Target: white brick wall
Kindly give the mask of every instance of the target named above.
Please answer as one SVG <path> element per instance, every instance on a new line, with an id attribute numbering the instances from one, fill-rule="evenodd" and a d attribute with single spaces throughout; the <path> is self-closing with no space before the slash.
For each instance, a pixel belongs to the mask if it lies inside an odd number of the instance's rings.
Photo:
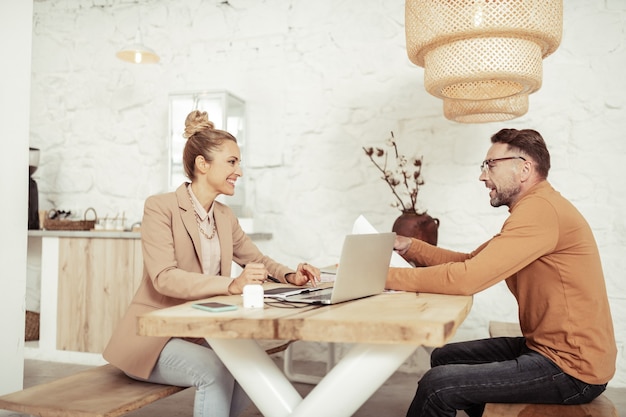
<path id="1" fill-rule="evenodd" d="M 361 212 L 380 230 L 388 230 L 399 212 L 389 206 L 393 198 L 360 147 L 381 144 L 393 129 L 404 153 L 423 155 L 425 184 L 420 193 L 420 206 L 441 220 L 438 245 L 467 252 L 498 231 L 507 214 L 506 209 L 492 209 L 478 173 L 492 134 L 503 127 L 534 128 L 542 132 L 554 157 L 550 181 L 583 212 L 594 230 L 602 255 L 619 347 L 618 371 L 611 385 L 626 386 L 626 279 L 626 233 L 623 179 L 626 175 L 625 107 L 626 1 L 565 0 L 564 35 L 560 48 L 544 62 L 543 88 L 530 97 L 530 113 L 511 122 L 480 125 L 455 124 L 443 118 L 441 102 L 423 91 L 423 70 L 410 64 L 404 48 L 404 2 L 400 0 L 301 1 L 291 0 L 168 1 L 164 0 L 39 0 L 34 3 L 31 145 L 42 148 L 38 181 L 42 208 L 56 207 L 81 211 L 93 205 L 101 216 L 125 211 L 129 222 L 140 220 L 143 202 L 147 196 L 167 189 L 167 95 L 171 92 L 201 89 L 227 89 L 246 100 L 248 112 L 247 177 L 256 230 L 274 233 L 274 240 L 260 243 L 261 248 L 279 261 L 292 265 L 302 260 L 322 265 L 335 261 L 344 235 Z M 516 306 L 502 284 L 476 296 L 474 309 L 460 331 L 459 338 L 483 337 L 491 319 L 516 320 Z M 136 66 L 116 60 L 115 51 L 133 40 L 140 12 L 144 43 L 159 52 L 162 62 L 152 66 Z"/>

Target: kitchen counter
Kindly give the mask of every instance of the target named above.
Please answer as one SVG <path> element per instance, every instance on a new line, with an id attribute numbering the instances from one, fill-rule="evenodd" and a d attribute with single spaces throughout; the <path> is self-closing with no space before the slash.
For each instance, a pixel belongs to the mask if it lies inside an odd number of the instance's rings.
<path id="1" fill-rule="evenodd" d="M 103 231 L 87 230 L 83 231 L 67 230 L 28 230 L 28 237 L 60 237 L 83 238 L 122 238 L 137 239 L 141 237 L 140 232 L 122 231 L 117 231 L 113 230 L 109 231 Z"/>
<path id="2" fill-rule="evenodd" d="M 105 231 L 47 230 L 28 230 L 28 240 L 27 309 L 40 313 L 40 332 L 37 353 L 52 357 L 64 352 L 101 353 L 117 322 L 124 313 L 143 276 L 143 267 L 140 232 L 109 230 Z M 247 233 L 252 240 L 272 240 L 272 233 Z M 241 273 L 239 265 L 233 264 L 232 276 Z"/>
<path id="3" fill-rule="evenodd" d="M 61 237 L 84 238 L 102 238 L 125 239 L 139 239 L 141 236 L 140 232 L 107 230 L 99 231 L 94 230 L 84 231 L 62 230 L 28 230 L 28 237 Z M 246 233 L 254 241 L 268 240 L 272 239 L 272 233 L 254 232 L 256 233 Z"/>

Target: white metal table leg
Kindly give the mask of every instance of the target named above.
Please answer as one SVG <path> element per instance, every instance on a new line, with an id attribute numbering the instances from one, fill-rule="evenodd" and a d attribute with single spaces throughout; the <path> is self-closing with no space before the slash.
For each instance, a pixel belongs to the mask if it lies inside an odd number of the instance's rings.
<path id="1" fill-rule="evenodd" d="M 353 415 L 385 382 L 418 347 L 409 345 L 384 345 L 360 344 L 353 347 L 306 397 L 296 408 L 291 415 L 298 417 L 348 417 Z"/>
<path id="2" fill-rule="evenodd" d="M 293 410 L 303 399 L 273 361 L 254 339 L 207 339 L 207 341 L 245 391 L 262 414 L 267 417 L 283 417 L 291 415 Z"/>
<path id="3" fill-rule="evenodd" d="M 417 346 L 388 344 L 355 344 L 347 353 L 308 395 L 303 400 L 288 379 L 259 345 L 256 341 L 248 339 L 206 339 L 214 350 L 240 384 L 263 415 L 267 417 L 283 417 L 287 416 L 306 417 L 348 417 L 354 414 L 417 348 Z"/>

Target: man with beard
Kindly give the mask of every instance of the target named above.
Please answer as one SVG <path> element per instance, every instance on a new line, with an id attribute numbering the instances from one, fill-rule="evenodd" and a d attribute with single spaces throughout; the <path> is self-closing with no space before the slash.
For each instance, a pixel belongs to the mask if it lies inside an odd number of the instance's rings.
<path id="1" fill-rule="evenodd" d="M 502 129 L 491 138 L 492 144 L 481 166 L 480 179 L 489 190 L 490 202 L 493 207 L 508 206 L 510 214 L 499 233 L 470 253 L 460 253 L 436 247 L 422 241 L 401 236 L 396 239 L 395 250 L 418 267 L 412 268 L 390 268 L 386 288 L 399 290 L 448 294 L 473 295 L 503 280 L 517 300 L 522 337 L 493 338 L 449 344 L 434 350 L 431 356 L 431 368 L 421 379 L 407 416 L 456 416 L 456 410 L 465 410 L 470 417 L 481 416 L 486 403 L 526 403 L 579 404 L 588 403 L 604 391 L 614 373 L 617 352 L 611 316 L 598 248 L 588 223 L 573 205 L 556 191 L 547 180 L 551 157 L 541 135 L 534 130 Z"/>

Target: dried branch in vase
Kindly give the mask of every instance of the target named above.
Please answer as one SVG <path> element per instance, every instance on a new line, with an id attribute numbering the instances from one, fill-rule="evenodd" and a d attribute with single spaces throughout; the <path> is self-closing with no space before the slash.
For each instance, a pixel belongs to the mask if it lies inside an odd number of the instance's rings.
<path id="1" fill-rule="evenodd" d="M 405 156 L 398 153 L 398 149 L 393 132 L 391 132 L 391 136 L 386 142 L 388 146 L 393 150 L 388 152 L 381 148 L 367 147 L 363 147 L 363 149 L 374 165 L 382 174 L 382 179 L 387 183 L 396 199 L 392 206 L 399 209 L 403 212 L 413 212 L 417 214 L 423 214 L 417 210 L 417 202 L 419 187 L 425 183 L 421 177 L 422 161 L 422 157 L 408 160 Z M 391 157 L 396 166 L 391 169 L 388 165 L 391 153 Z"/>

